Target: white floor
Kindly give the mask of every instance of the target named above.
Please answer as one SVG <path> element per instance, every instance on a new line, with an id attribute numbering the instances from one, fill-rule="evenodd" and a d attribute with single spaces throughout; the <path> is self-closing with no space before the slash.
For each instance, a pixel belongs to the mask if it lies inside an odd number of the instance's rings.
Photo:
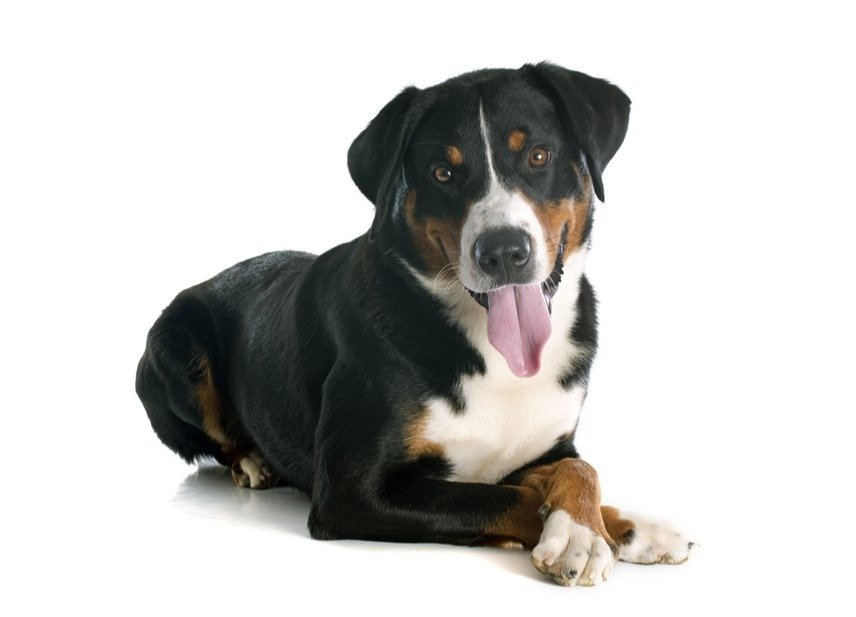
<path id="1" fill-rule="evenodd" d="M 113 467 L 65 467 L 58 462 L 51 477 L 32 478 L 24 500 L 4 499 L 18 520 L 18 530 L 4 544 L 2 603 L 14 610 L 5 615 L 57 613 L 75 608 L 95 615 L 136 614 L 188 615 L 203 611 L 282 614 L 298 610 L 369 610 L 378 615 L 436 614 L 440 611 L 503 615 L 557 609 L 565 611 L 588 610 L 602 614 L 674 615 L 724 610 L 744 612 L 754 608 L 822 608 L 825 614 L 847 614 L 824 585 L 842 564 L 827 562 L 820 528 L 789 530 L 785 521 L 771 521 L 769 512 L 734 511 L 734 516 L 720 519 L 729 509 L 715 496 L 707 503 L 686 504 L 682 511 L 697 530 L 702 549 L 686 564 L 678 566 L 618 565 L 608 582 L 597 588 L 562 588 L 542 578 L 522 551 L 430 545 L 405 545 L 348 541 L 326 542 L 311 540 L 305 527 L 309 500 L 289 488 L 260 491 L 235 488 L 225 468 L 214 465 L 191 468 L 156 451 L 158 443 L 144 452 L 152 461 L 113 459 Z M 19 490 L 12 482 L 6 486 L 7 498 Z"/>

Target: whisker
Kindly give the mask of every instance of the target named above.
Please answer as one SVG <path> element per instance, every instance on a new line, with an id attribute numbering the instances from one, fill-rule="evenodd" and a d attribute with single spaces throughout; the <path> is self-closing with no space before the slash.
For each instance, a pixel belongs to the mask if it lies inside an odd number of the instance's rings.
<path id="1" fill-rule="evenodd" d="M 456 264 L 454 262 L 450 262 L 441 268 L 434 277 L 432 283 L 432 299 L 436 299 L 439 285 L 447 279 L 446 274 L 450 271 L 457 274 Z M 448 291 L 448 286 L 442 289 L 441 293 L 446 294 Z M 454 278 L 452 278 L 450 282 L 454 282 Z"/>

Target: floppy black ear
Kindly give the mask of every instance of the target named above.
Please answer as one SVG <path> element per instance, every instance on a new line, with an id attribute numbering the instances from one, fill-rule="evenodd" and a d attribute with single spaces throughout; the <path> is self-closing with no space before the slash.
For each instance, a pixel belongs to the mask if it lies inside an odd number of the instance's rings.
<path id="1" fill-rule="evenodd" d="M 531 76 L 542 91 L 553 99 L 565 128 L 582 148 L 585 154 L 595 193 L 600 200 L 604 201 L 604 190 L 601 176 L 603 171 L 622 143 L 628 127 L 631 100 L 619 88 L 604 80 L 547 63 L 540 63 L 536 65 L 525 65 L 522 70 Z"/>
<path id="2" fill-rule="evenodd" d="M 348 166 L 352 179 L 360 190 L 376 207 L 375 217 L 369 235 L 370 239 L 376 238 L 389 222 L 396 201 L 400 196 L 403 180 L 403 160 L 408 141 L 417 120 L 412 112 L 414 99 L 420 90 L 412 85 L 402 91 L 384 107 L 354 141 L 348 150 Z"/>

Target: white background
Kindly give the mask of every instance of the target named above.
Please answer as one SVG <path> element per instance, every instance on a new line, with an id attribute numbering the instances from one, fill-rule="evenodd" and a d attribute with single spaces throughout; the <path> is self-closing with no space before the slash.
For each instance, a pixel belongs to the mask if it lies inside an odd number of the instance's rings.
<path id="1" fill-rule="evenodd" d="M 0 526 L 0 612 L 6 615 L 85 610 L 93 614 L 215 612 L 288 614 L 366 609 L 382 614 L 545 614 L 677 614 L 776 607 L 853 614 L 852 594 L 844 592 L 853 572 L 852 471 L 854 307 L 854 122 L 852 18 L 826 5 L 614 4 L 589 2 L 347 4 L 183 2 L 8 2 L 0 7 L 0 267 L 2 271 L 2 447 L 5 475 Z M 510 67 L 544 59 L 610 79 L 633 98 L 629 136 L 605 174 L 606 203 L 598 209 L 588 270 L 600 296 L 602 343 L 578 437 L 580 452 L 599 469 L 606 502 L 675 520 L 703 548 L 686 566 L 618 566 L 607 584 L 595 589 L 567 589 L 543 582 L 523 553 L 426 545 L 311 541 L 305 527 L 308 501 L 286 489 L 260 493 L 234 488 L 222 470 L 189 468 L 157 441 L 132 388 L 147 329 L 175 293 L 246 257 L 283 247 L 319 252 L 365 231 L 373 211 L 350 181 L 345 163 L 348 144 L 388 99 L 407 84 L 426 86 L 475 67 Z"/>

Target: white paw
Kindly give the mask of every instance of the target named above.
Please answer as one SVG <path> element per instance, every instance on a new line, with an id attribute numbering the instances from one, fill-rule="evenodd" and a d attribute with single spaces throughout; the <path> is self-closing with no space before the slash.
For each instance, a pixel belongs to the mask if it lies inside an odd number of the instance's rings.
<path id="1" fill-rule="evenodd" d="M 232 465 L 231 470 L 233 480 L 239 487 L 260 488 L 268 488 L 277 484 L 279 478 L 263 458 L 258 451 L 253 451 Z"/>
<path id="2" fill-rule="evenodd" d="M 689 541 L 669 524 L 664 522 L 659 522 L 635 514 L 621 512 L 621 517 L 632 521 L 635 526 L 634 534 L 630 543 L 619 546 L 619 560 L 639 564 L 679 564 L 685 562 L 696 547 L 695 543 Z"/>
<path id="3" fill-rule="evenodd" d="M 532 550 L 531 559 L 537 569 L 560 584 L 570 586 L 576 585 L 593 586 L 607 579 L 614 563 L 613 555 L 606 541 L 587 527 L 576 523 L 565 510 L 556 510 L 550 514 L 546 521 L 538 545 Z"/>

